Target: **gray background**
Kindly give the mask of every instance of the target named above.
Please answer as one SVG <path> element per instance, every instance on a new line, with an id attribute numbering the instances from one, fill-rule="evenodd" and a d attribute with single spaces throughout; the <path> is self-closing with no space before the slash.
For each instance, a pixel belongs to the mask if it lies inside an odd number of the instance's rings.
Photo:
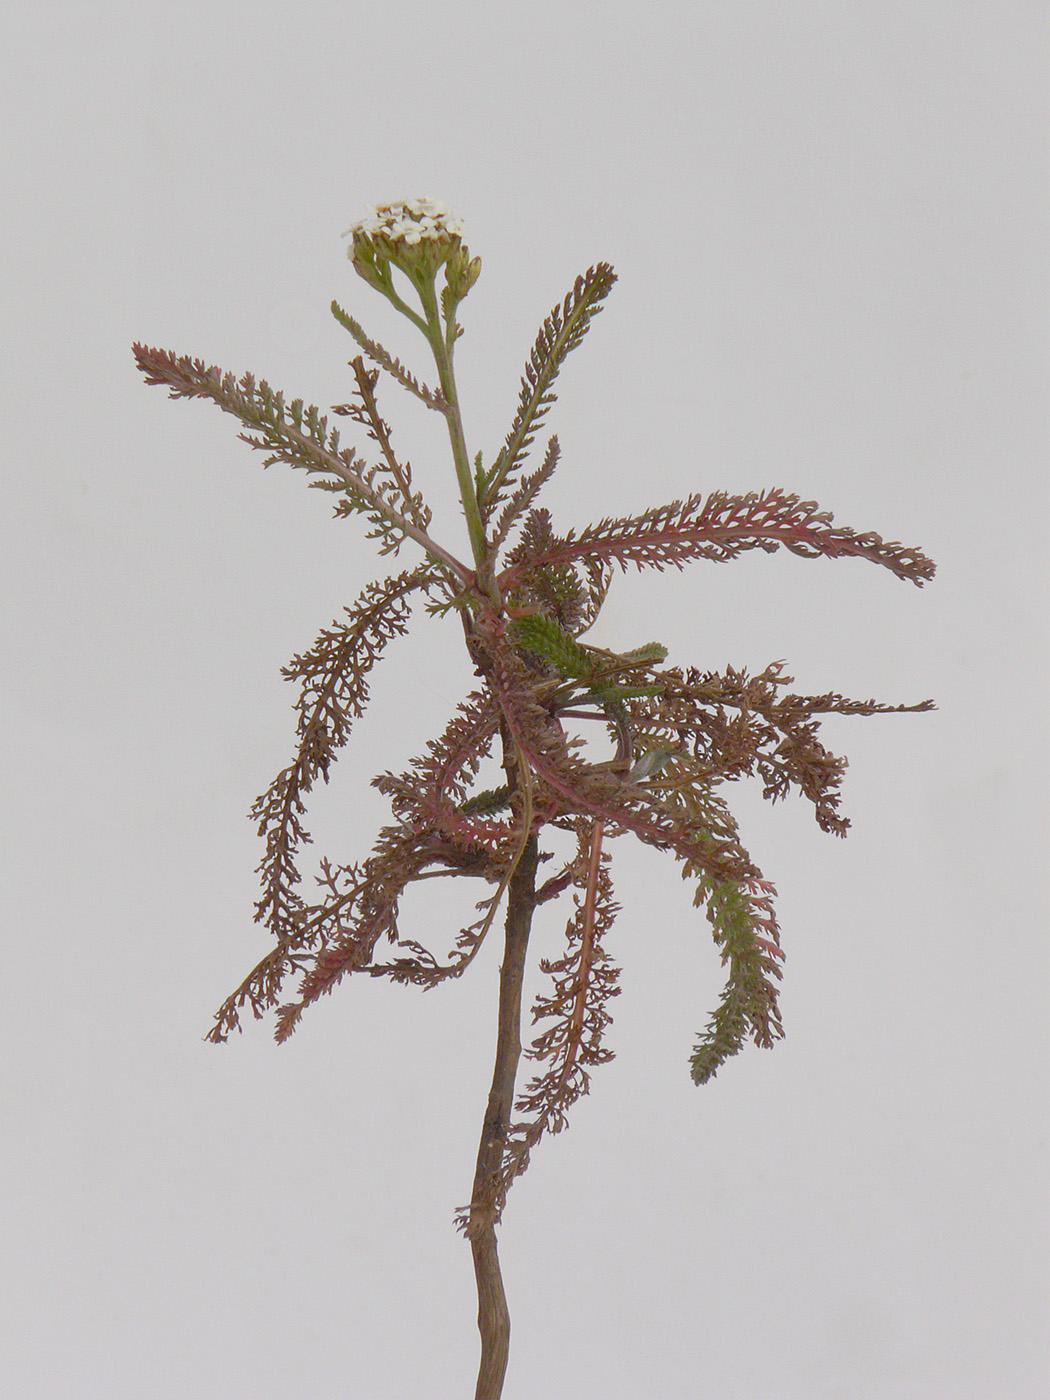
<path id="1" fill-rule="evenodd" d="M 274 4 L 203 3 L 7 6 L 2 24 L 3 98 L 3 861 L 1 1390 L 13 1397 L 436 1400 L 472 1395 L 476 1348 L 470 1255 L 450 1223 L 468 1193 L 492 1047 L 497 940 L 462 982 L 426 996 L 369 982 L 340 987 L 281 1049 L 260 1024 L 223 1049 L 202 1043 L 213 1010 L 268 946 L 250 921 L 258 847 L 244 811 L 292 750 L 291 692 L 277 673 L 377 570 L 357 522 L 331 522 L 328 499 L 237 443 L 233 420 L 142 387 L 127 347 L 134 337 L 257 373 L 325 405 L 348 397 L 350 342 L 326 312 L 334 295 L 422 369 L 422 347 L 350 270 L 339 235 L 374 201 L 422 192 L 450 203 L 486 266 L 466 305 L 459 363 L 471 447 L 494 451 L 514 409 L 520 365 L 542 317 L 589 262 L 610 258 L 622 281 L 564 378 L 555 427 L 566 457 L 549 499 L 563 527 L 708 490 L 783 486 L 816 499 L 842 522 L 924 547 L 941 571 L 921 593 L 866 564 L 763 557 L 618 580 L 597 639 L 621 648 L 660 638 L 676 663 L 757 668 L 785 656 L 801 690 L 940 703 L 936 715 L 832 721 L 828 742 L 849 754 L 847 842 L 825 838 L 796 801 L 771 810 L 748 787 L 733 795 L 752 854 L 780 890 L 788 1038 L 771 1053 L 748 1049 L 701 1092 L 689 1084 L 686 1056 L 721 986 L 714 947 L 671 862 L 622 849 L 614 951 L 625 971 L 610 1041 L 618 1056 L 513 1192 L 502 1239 L 515 1331 L 507 1399 L 1042 1400 L 1050 1391 L 1046 1351 L 1046 509 L 1048 9 L 1043 3 Z M 418 631 L 376 672 L 374 707 L 316 808 L 317 853 L 362 856 L 385 810 L 367 778 L 416 754 L 470 681 L 454 624 Z M 388 393 L 384 403 L 421 482 L 448 503 L 452 484 L 437 424 Z M 410 903 L 406 924 L 453 932 L 470 907 L 439 882 Z M 537 954 L 557 948 L 560 914 L 537 929 Z M 447 503 L 435 526 L 462 548 L 462 526 Z"/>

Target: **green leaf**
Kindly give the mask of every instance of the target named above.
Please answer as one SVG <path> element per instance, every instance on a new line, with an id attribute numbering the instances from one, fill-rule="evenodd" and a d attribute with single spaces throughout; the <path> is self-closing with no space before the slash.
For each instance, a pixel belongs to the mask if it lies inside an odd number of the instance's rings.
<path id="1" fill-rule="evenodd" d="M 595 664 L 592 654 L 575 640 L 556 620 L 538 613 L 512 619 L 511 629 L 518 644 L 526 650 L 550 662 L 562 676 L 586 679 L 594 672 Z"/>

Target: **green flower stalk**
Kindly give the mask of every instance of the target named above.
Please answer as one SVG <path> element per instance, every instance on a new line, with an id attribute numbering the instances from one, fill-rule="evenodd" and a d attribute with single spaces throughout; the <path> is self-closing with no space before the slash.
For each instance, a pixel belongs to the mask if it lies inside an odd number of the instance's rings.
<path id="1" fill-rule="evenodd" d="M 446 207 L 425 198 L 377 206 L 349 231 L 352 239 L 348 254 L 357 273 L 425 335 L 435 360 L 461 500 L 480 585 L 496 600 L 481 515 L 467 448 L 453 370 L 454 343 L 462 332 L 455 318 L 458 306 L 478 279 L 481 269 L 481 258 L 471 258 L 461 239 L 461 224 Z M 422 317 L 404 301 L 395 288 L 392 271 L 396 268 L 406 275 L 421 301 Z M 437 272 L 445 267 L 445 283 L 439 305 L 436 284 Z"/>
<path id="2" fill-rule="evenodd" d="M 344 444 L 327 414 L 246 374 L 238 378 L 205 361 L 135 344 L 134 355 L 147 380 L 178 398 L 204 398 L 238 419 L 244 440 L 336 496 L 335 516 L 363 518 L 382 555 L 418 551 L 411 568 L 373 582 L 283 673 L 298 686 L 296 752 L 251 808 L 264 848 L 256 916 L 274 945 L 220 1008 L 208 1038 L 219 1044 L 240 1028 L 241 1013 L 276 1014 L 276 1039 L 286 1041 L 308 1007 L 355 973 L 428 988 L 464 975 L 502 910 L 504 930 L 493 1069 L 469 1202 L 456 1213 L 473 1253 L 482 1351 L 474 1400 L 500 1400 L 509 1354 L 510 1323 L 495 1234 L 512 1185 L 542 1138 L 564 1129 L 569 1111 L 613 1052 L 605 1042 L 620 973 L 606 944 L 618 911 L 610 870 L 612 845 L 634 838 L 677 862 L 706 915 L 725 974 L 725 987 L 688 1059 L 693 1082 L 703 1085 L 749 1042 L 768 1049 L 784 1034 L 777 997 L 783 959 L 772 886 L 744 847 L 725 793 L 732 783 L 754 778 L 771 802 L 795 792 L 809 802 L 822 830 L 844 836 L 849 824 L 837 809 L 846 761 L 825 749 L 818 728 L 825 714 L 868 715 L 933 708 L 789 693 L 781 661 L 754 673 L 673 666 L 659 641 L 612 650 L 587 643 L 617 571 L 730 561 L 748 549 L 787 550 L 807 558 L 863 558 L 920 587 L 935 570 L 921 551 L 834 524 L 830 513 L 778 488 L 735 496 L 717 491 L 560 531 L 538 499 L 562 460 L 555 435 L 532 470 L 525 469 L 567 355 L 581 343 L 617 278 L 606 262 L 589 268 L 544 320 L 525 363 L 517 405 L 503 444 L 472 472 L 453 368 L 458 307 L 481 273 L 448 209 L 421 198 L 379 206 L 353 227 L 349 254 L 356 272 L 423 333 L 437 367 L 437 388 L 424 384 L 335 301 L 331 310 L 358 344 L 352 400 L 330 410 L 365 430 L 372 463 Z M 391 815 L 367 859 L 337 865 L 323 858 L 313 883 L 300 875 L 307 796 L 330 772 L 368 700 L 370 670 L 407 630 L 413 606 L 422 601 L 436 619 L 458 608 L 475 680 L 456 712 L 405 772 L 383 771 L 372 782 L 390 801 Z M 399 455 L 376 398 L 380 374 L 445 418 L 474 568 L 430 533 L 431 510 Z M 440 877 L 481 881 L 487 890 L 445 952 L 412 938 L 399 924 L 399 902 L 416 881 Z M 561 898 L 568 904 L 562 956 L 539 964 L 547 980 L 532 1006 L 533 1041 L 522 1047 L 522 996 L 533 915 Z M 608 742 L 608 757 L 595 756 L 582 735 L 587 724 Z M 652 959 L 661 957 L 660 928 L 646 928 Z M 517 1081 L 522 1053 L 537 1071 L 522 1087 Z M 503 782 L 484 787 L 481 776 L 498 764 Z M 394 281 L 407 278 L 411 305 Z"/>

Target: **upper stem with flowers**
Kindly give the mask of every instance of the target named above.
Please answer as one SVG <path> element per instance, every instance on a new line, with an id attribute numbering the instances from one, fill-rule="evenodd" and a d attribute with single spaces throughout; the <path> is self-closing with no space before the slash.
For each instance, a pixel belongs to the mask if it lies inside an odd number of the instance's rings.
<path id="1" fill-rule="evenodd" d="M 383 295 L 425 335 L 436 364 L 460 496 L 479 583 L 497 605 L 499 601 L 467 447 L 453 368 L 454 344 L 462 332 L 455 316 L 459 306 L 481 273 L 481 258 L 472 258 L 462 239 L 460 221 L 443 205 L 424 197 L 375 206 L 350 230 L 351 240 L 348 254 L 357 273 Z M 392 272 L 396 268 L 406 276 L 420 299 L 422 316 L 403 300 L 395 287 Z M 436 274 L 444 267 L 445 279 L 439 302 Z"/>

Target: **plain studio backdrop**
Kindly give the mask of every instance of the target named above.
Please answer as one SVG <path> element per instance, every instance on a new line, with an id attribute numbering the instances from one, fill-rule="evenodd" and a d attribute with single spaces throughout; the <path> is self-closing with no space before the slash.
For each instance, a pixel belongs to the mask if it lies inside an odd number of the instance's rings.
<path id="1" fill-rule="evenodd" d="M 827 742 L 849 755 L 846 841 L 822 835 L 799 800 L 770 808 L 748 784 L 730 792 L 754 859 L 779 888 L 787 1039 L 770 1052 L 748 1048 L 701 1091 L 690 1085 L 687 1054 L 722 985 L 715 947 L 672 862 L 620 843 L 613 953 L 625 970 L 609 1041 L 617 1056 L 511 1193 L 501 1242 L 514 1326 L 507 1400 L 1045 1400 L 1047 1393 L 1046 801 L 1047 155 L 1050 14 L 1043 3 L 448 3 L 9 3 L 2 22 L 3 82 L 3 905 L 1 1391 L 20 1400 L 457 1400 L 472 1394 L 477 1348 L 470 1254 L 451 1221 L 468 1196 L 493 1047 L 498 937 L 463 980 L 425 995 L 361 978 L 312 1009 L 284 1048 L 260 1022 L 222 1048 L 203 1043 L 214 1010 L 270 945 L 250 920 L 259 847 L 245 810 L 293 752 L 293 693 L 278 669 L 383 570 L 358 520 L 332 521 L 329 498 L 237 442 L 235 420 L 144 387 L 128 348 L 134 338 L 255 374 L 325 406 L 348 398 L 352 343 L 327 312 L 334 296 L 422 372 L 426 348 L 351 271 L 340 235 L 373 202 L 422 193 L 450 204 L 485 269 L 464 307 L 458 366 L 470 447 L 492 455 L 511 421 L 522 363 L 541 319 L 589 263 L 610 259 L 621 280 L 564 375 L 552 418 L 565 455 L 548 500 L 562 529 L 700 492 L 783 486 L 834 511 L 837 521 L 924 548 L 940 571 L 921 591 L 862 561 L 804 561 L 785 553 L 617 579 L 595 640 L 621 649 L 662 640 L 673 664 L 757 669 L 782 656 L 801 691 L 938 703 L 936 714 L 830 721 Z M 373 707 L 316 803 L 314 855 L 360 859 L 387 811 L 368 778 L 403 766 L 444 723 L 471 679 L 455 622 L 420 625 L 376 670 Z M 441 425 L 390 389 L 381 402 L 454 548 L 465 547 Z M 446 946 L 477 898 L 439 881 L 408 901 L 404 927 Z M 550 905 L 537 922 L 535 955 L 556 949 L 565 914 Z"/>

